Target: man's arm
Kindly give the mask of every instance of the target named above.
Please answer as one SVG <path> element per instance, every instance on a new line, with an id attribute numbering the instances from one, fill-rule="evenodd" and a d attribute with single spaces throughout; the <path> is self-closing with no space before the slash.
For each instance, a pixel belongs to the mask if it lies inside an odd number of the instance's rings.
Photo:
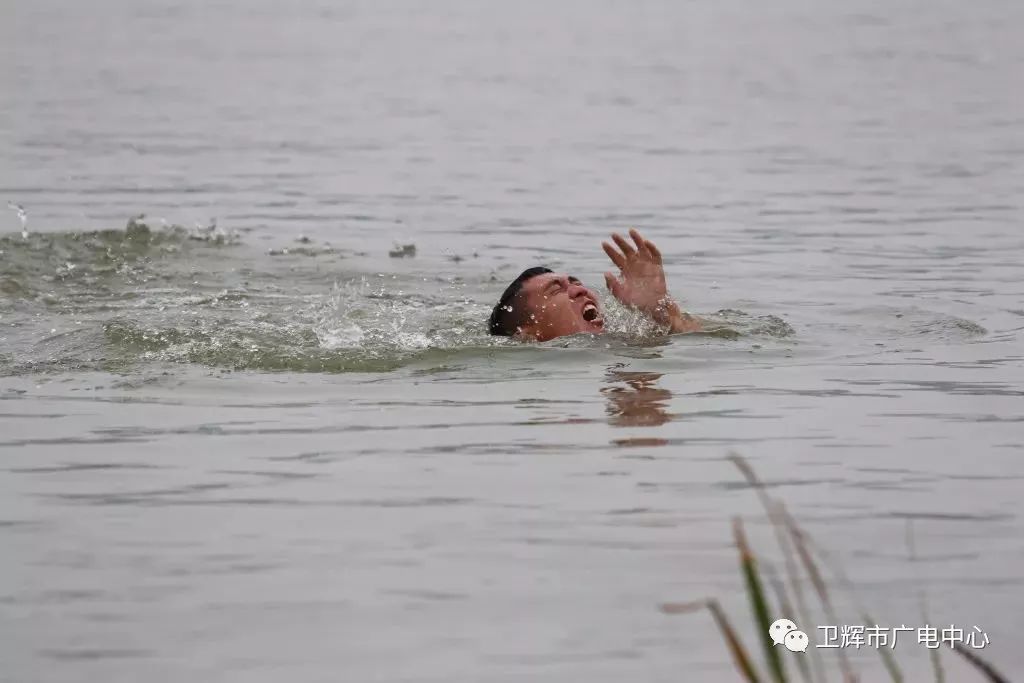
<path id="1" fill-rule="evenodd" d="M 610 272 L 605 273 L 606 284 L 613 296 L 625 305 L 638 309 L 660 324 L 668 327 L 671 333 L 697 332 L 703 329 L 699 320 L 682 310 L 668 292 L 661 253 L 651 240 L 645 240 L 637 230 L 632 229 L 628 232 L 633 240 L 632 244 L 617 233 L 611 235 L 616 247 L 608 242 L 602 242 L 602 246 L 611 260 L 621 270 L 618 278 Z"/>

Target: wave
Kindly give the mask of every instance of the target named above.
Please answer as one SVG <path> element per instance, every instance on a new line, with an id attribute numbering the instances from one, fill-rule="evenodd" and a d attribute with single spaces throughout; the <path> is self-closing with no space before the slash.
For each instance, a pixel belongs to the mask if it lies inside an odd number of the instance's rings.
<path id="1" fill-rule="evenodd" d="M 0 374 L 94 370 L 123 373 L 159 364 L 195 364 L 215 369 L 332 373 L 385 372 L 412 365 L 455 362 L 482 354 L 509 353 L 525 345 L 485 333 L 493 284 L 482 275 L 422 277 L 410 272 L 362 274 L 354 270 L 350 255 L 300 239 L 299 246 L 258 251 L 235 234 L 210 225 L 191 229 L 173 225 L 150 227 L 141 216 L 131 219 L 123 229 L 80 232 L 35 233 L 0 237 L 0 309 L 9 348 L 0 357 Z M 608 298 L 604 306 L 608 333 L 592 338 L 584 336 L 555 340 L 532 348 L 602 350 L 629 355 L 667 342 L 662 332 L 646 318 Z M 788 337 L 794 331 L 775 316 L 751 316 L 741 311 L 721 311 L 710 317 L 708 331 L 691 339 L 731 340 L 749 336 Z"/>

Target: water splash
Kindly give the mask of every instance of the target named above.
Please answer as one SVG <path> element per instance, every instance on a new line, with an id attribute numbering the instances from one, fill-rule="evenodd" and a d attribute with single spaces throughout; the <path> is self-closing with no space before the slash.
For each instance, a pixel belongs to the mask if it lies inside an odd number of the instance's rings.
<path id="1" fill-rule="evenodd" d="M 493 340 L 485 331 L 482 321 L 485 317 L 481 307 L 458 296 L 457 292 L 443 291 L 436 296 L 420 294 L 407 294 L 371 284 L 365 277 L 352 281 L 335 284 L 333 292 L 319 312 L 313 329 L 324 349 L 333 350 L 358 348 L 370 354 L 490 344 Z"/>
<path id="2" fill-rule="evenodd" d="M 707 332 L 717 333 L 721 336 L 730 336 L 722 333 L 726 331 L 736 336 L 743 336 L 785 339 L 795 336 L 796 332 L 788 322 L 775 315 L 753 315 L 741 310 L 733 309 L 721 309 L 714 314 L 702 316 L 707 324 Z"/>
<path id="3" fill-rule="evenodd" d="M 646 341 L 665 336 L 665 329 L 647 316 L 633 308 L 625 306 L 609 295 L 602 301 L 605 323 L 605 328 L 607 332 L 619 334 L 640 341 Z"/>
<path id="4" fill-rule="evenodd" d="M 39 232 L 23 240 L 14 235 L 0 236 L 0 248 L 5 252 L 0 282 L 0 303 L 6 332 L 11 322 L 4 351 L 16 350 L 0 363 L 0 374 L 84 370 L 124 372 L 167 363 L 197 364 L 212 368 L 307 372 L 386 372 L 415 366 L 417 372 L 452 366 L 501 353 L 542 353 L 544 349 L 605 350 L 632 357 L 666 341 L 664 330 L 644 316 L 608 298 L 604 303 L 607 335 L 578 335 L 535 346 L 487 334 L 486 322 L 492 303 L 472 279 L 392 273 L 365 274 L 348 266 L 338 253 L 302 244 L 291 251 L 305 257 L 282 265 L 213 221 L 193 228 L 174 225 L 137 215 L 122 228 L 82 232 Z M 724 337 L 747 335 L 786 336 L 792 332 L 782 321 L 731 312 L 719 316 Z M 54 333 L 53 320 L 70 321 Z"/>
<path id="5" fill-rule="evenodd" d="M 27 224 L 28 214 L 22 205 L 11 202 L 7 202 L 7 207 L 15 212 L 19 219 L 22 231 L 21 232 L 23 239 L 27 240 L 29 234 L 27 228 Z"/>
<path id="6" fill-rule="evenodd" d="M 238 242 L 240 238 L 236 230 L 226 230 L 219 225 L 216 217 L 212 217 L 204 227 L 199 221 L 194 222 L 193 230 L 189 234 L 189 239 L 197 241 L 211 242 L 217 244 L 230 244 Z M 144 215 L 138 218 L 144 218 Z"/>

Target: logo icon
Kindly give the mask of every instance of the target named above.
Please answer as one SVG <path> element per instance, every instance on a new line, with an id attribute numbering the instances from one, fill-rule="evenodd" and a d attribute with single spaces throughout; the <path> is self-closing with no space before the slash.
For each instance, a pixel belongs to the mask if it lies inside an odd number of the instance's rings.
<path id="1" fill-rule="evenodd" d="M 775 645 L 784 644 L 786 635 L 792 631 L 796 631 L 797 627 L 795 623 L 788 619 L 778 619 L 769 627 L 769 634 L 772 640 Z"/>
<path id="2" fill-rule="evenodd" d="M 793 652 L 805 652 L 809 643 L 807 635 L 803 632 L 798 630 L 792 630 L 785 637 L 785 644 L 786 648 Z"/>
<path id="3" fill-rule="evenodd" d="M 778 619 L 769 626 L 769 634 L 775 646 L 776 645 L 783 644 L 787 649 L 793 652 L 805 652 L 809 644 L 809 640 L 805 632 L 800 631 L 794 622 L 788 619 Z"/>

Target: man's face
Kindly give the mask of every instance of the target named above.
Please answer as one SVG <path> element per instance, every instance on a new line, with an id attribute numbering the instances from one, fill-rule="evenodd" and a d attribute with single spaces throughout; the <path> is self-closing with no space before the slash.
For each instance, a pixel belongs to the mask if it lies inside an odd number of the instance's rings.
<path id="1" fill-rule="evenodd" d="M 604 322 L 597 296 L 593 291 L 583 285 L 577 278 L 560 273 L 544 273 L 531 278 L 524 283 L 521 294 L 525 307 L 525 321 L 521 326 L 522 333 L 541 341 L 546 341 L 557 337 L 582 333 L 597 334 L 603 332 Z"/>

